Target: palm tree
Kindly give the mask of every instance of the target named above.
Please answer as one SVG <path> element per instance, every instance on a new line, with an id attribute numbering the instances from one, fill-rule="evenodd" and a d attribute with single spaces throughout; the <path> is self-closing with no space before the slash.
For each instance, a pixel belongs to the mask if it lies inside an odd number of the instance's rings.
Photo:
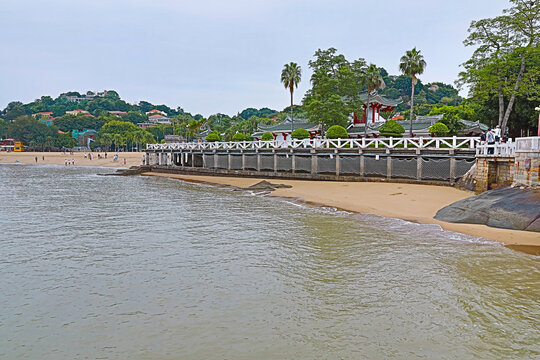
<path id="1" fill-rule="evenodd" d="M 423 57 L 420 53 L 420 51 L 413 48 L 412 50 L 406 51 L 405 55 L 401 57 L 400 62 L 399 68 L 401 72 L 405 75 L 411 76 L 412 80 L 412 84 L 410 104 L 411 105 L 410 112 L 410 121 L 409 136 L 412 137 L 413 106 L 414 106 L 414 89 L 418 79 L 417 79 L 416 75 L 419 75 L 423 73 L 426 66 L 426 63 Z"/>
<path id="2" fill-rule="evenodd" d="M 118 151 L 119 146 L 121 146 L 123 145 L 125 141 L 124 137 L 120 134 L 116 133 L 117 134 L 113 134 L 112 138 L 112 142 L 115 146 L 116 151 Z"/>
<path id="3" fill-rule="evenodd" d="M 364 71 L 364 82 L 367 89 L 366 117 L 366 122 L 364 128 L 365 137 L 367 135 L 368 119 L 370 99 L 370 96 L 373 91 L 377 91 L 379 89 L 384 89 L 386 86 L 382 77 L 379 70 L 375 64 L 370 64 Z"/>
<path id="4" fill-rule="evenodd" d="M 281 74 L 281 81 L 286 89 L 289 89 L 291 97 L 291 132 L 294 131 L 293 124 L 293 99 L 294 87 L 298 88 L 298 84 L 301 80 L 301 67 L 293 62 L 288 63 L 290 64 L 285 64 Z"/>
<path id="5" fill-rule="evenodd" d="M 109 133 L 104 133 L 99 135 L 99 141 L 102 145 L 106 146 L 108 152 L 109 149 L 110 151 L 110 146 L 111 146 L 113 142 L 112 135 Z"/>

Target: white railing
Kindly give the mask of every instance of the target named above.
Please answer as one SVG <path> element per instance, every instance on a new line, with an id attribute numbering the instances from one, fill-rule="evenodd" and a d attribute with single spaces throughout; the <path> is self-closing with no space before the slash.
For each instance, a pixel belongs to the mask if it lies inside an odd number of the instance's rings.
<path id="1" fill-rule="evenodd" d="M 516 147 L 516 143 L 512 143 L 511 141 L 507 143 L 481 144 L 476 147 L 476 156 L 511 157 L 515 157 Z"/>
<path id="2" fill-rule="evenodd" d="M 364 138 L 356 139 L 304 139 L 260 141 L 224 142 L 196 142 L 176 143 L 154 144 L 147 144 L 147 150 L 244 150 L 267 149 L 278 149 L 287 148 L 298 149 L 303 148 L 326 149 L 352 149 L 385 148 L 389 149 L 400 148 L 421 149 L 434 148 L 455 149 L 459 148 L 466 149 L 475 149 L 480 143 L 479 137 L 430 137 L 426 138 L 420 137 L 418 138 L 378 138 L 368 139 Z"/>

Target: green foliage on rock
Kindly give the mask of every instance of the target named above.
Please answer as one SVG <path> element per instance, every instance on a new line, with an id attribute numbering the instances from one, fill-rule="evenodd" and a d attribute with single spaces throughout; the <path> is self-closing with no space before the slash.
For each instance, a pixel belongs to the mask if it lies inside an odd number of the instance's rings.
<path id="1" fill-rule="evenodd" d="M 269 141 L 274 140 L 274 138 L 272 134 L 273 133 L 268 132 L 264 132 L 266 133 L 263 133 L 261 139 L 264 141 Z"/>
<path id="2" fill-rule="evenodd" d="M 429 132 L 437 136 L 444 136 L 448 134 L 449 133 L 449 129 L 448 128 L 444 123 L 440 122 L 436 122 L 429 128 Z"/>
<path id="3" fill-rule="evenodd" d="M 216 142 L 221 140 L 221 138 L 219 134 L 215 132 L 212 132 L 207 135 L 206 140 L 208 142 Z"/>
<path id="4" fill-rule="evenodd" d="M 347 130 L 343 127 L 339 125 L 334 125 L 329 128 L 326 133 L 326 137 L 331 139 L 335 139 L 339 138 L 346 139 L 348 138 L 348 134 Z"/>
<path id="5" fill-rule="evenodd" d="M 378 129 L 380 135 L 386 137 L 402 137 L 405 131 L 402 125 L 400 125 L 397 121 L 393 120 L 389 120 Z"/>
<path id="6" fill-rule="evenodd" d="M 291 135 L 292 138 L 297 139 L 303 139 L 310 138 L 310 135 L 308 131 L 302 128 L 301 128 L 294 130 Z"/>

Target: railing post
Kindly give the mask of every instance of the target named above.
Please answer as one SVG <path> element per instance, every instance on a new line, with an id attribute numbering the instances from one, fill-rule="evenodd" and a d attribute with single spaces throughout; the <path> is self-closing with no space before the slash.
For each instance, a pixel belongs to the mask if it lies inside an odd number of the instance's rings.
<path id="1" fill-rule="evenodd" d="M 422 178 L 422 172 L 423 158 L 419 155 L 421 155 L 421 149 L 419 148 L 416 149 L 417 159 L 417 177 L 416 175 L 417 180 L 421 180 Z"/>
<path id="2" fill-rule="evenodd" d="M 364 177 L 365 175 L 365 157 L 362 149 L 359 150 L 360 158 L 360 176 Z"/>
<path id="3" fill-rule="evenodd" d="M 338 150 L 337 149 L 334 151 L 335 155 L 335 174 L 336 176 L 340 176 L 340 158 Z"/>
<path id="4" fill-rule="evenodd" d="M 242 170 L 245 170 L 245 155 L 244 150 L 241 150 L 242 156 Z"/>
<path id="5" fill-rule="evenodd" d="M 273 151 L 274 155 L 273 156 L 273 160 L 274 164 L 273 169 L 274 172 L 277 172 L 277 155 L 275 151 L 275 148 Z"/>
<path id="6" fill-rule="evenodd" d="M 456 162 L 455 153 L 454 149 L 450 149 L 449 152 L 450 156 L 451 154 L 450 163 L 450 183 L 453 185 L 455 183 L 456 167 Z"/>
<path id="7" fill-rule="evenodd" d="M 214 149 L 213 151 L 214 155 L 213 154 L 214 162 L 214 169 L 217 169 L 218 167 L 218 157 L 217 150 Z"/>
<path id="8" fill-rule="evenodd" d="M 296 160 L 295 162 L 296 157 L 292 149 L 291 151 L 292 155 L 291 156 L 291 171 L 294 175 L 295 171 L 295 166 Z"/>
<path id="9" fill-rule="evenodd" d="M 232 166 L 231 168 L 231 157 L 230 150 L 227 150 L 228 165 L 227 168 L 229 170 L 231 170 Z"/>
<path id="10" fill-rule="evenodd" d="M 391 151 L 390 149 L 386 149 L 387 159 L 387 178 L 390 179 L 391 179 L 392 175 L 392 162 Z"/>
<path id="11" fill-rule="evenodd" d="M 261 170 L 261 155 L 258 149 L 257 152 L 257 171 L 260 172 Z"/>
<path id="12" fill-rule="evenodd" d="M 317 157 L 316 150 L 313 149 L 309 152 L 311 152 L 311 173 L 312 175 L 316 175 L 318 171 L 318 161 Z"/>

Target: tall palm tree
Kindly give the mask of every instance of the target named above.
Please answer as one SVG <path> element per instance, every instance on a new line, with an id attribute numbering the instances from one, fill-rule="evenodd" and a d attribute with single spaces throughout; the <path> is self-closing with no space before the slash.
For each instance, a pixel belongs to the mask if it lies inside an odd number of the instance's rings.
<path id="1" fill-rule="evenodd" d="M 294 131 L 293 124 L 293 99 L 294 87 L 298 88 L 298 84 L 301 80 L 301 67 L 293 62 L 288 63 L 290 64 L 285 64 L 281 74 L 281 81 L 286 89 L 289 89 L 291 97 L 291 132 Z"/>
<path id="2" fill-rule="evenodd" d="M 384 89 L 386 85 L 385 84 L 383 79 L 380 73 L 380 71 L 375 64 L 371 64 L 365 68 L 364 73 L 364 82 L 367 89 L 366 117 L 366 122 L 364 128 L 364 133 L 367 137 L 368 117 L 370 100 L 370 96 L 372 92 L 380 89 Z"/>
<path id="3" fill-rule="evenodd" d="M 418 79 L 416 76 L 422 74 L 426 66 L 426 63 L 423 57 L 420 53 L 420 51 L 415 48 L 411 50 L 407 51 L 405 55 L 401 57 L 400 62 L 399 68 L 401 72 L 405 75 L 411 76 L 412 80 L 412 84 L 410 104 L 410 121 L 409 136 L 412 137 L 412 124 L 413 118 L 414 96 L 414 89 Z"/>

